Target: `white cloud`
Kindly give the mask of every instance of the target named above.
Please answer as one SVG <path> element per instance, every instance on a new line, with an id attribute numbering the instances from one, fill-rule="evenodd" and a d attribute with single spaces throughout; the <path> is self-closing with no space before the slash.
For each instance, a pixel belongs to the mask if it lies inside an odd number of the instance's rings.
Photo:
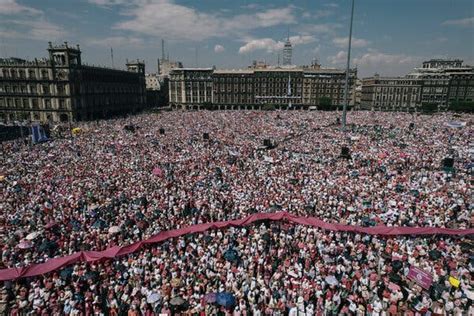
<path id="1" fill-rule="evenodd" d="M 423 57 L 415 56 L 410 56 L 403 54 L 393 54 L 385 53 L 374 50 L 369 50 L 368 52 L 359 57 L 353 59 L 352 66 L 358 66 L 361 75 L 372 74 L 377 72 L 387 76 L 396 75 L 404 75 L 410 72 L 415 67 L 421 63 L 424 59 Z"/>
<path id="2" fill-rule="evenodd" d="M 252 39 L 247 41 L 244 45 L 239 48 L 239 53 L 242 54 L 250 53 L 250 52 L 258 50 L 264 50 L 269 53 L 283 49 L 284 45 L 284 41 L 276 41 L 270 38 L 262 38 L 260 39 Z M 291 36 L 290 41 L 293 47 L 299 45 L 303 45 L 315 42 L 317 40 L 313 36 L 307 35 L 299 35 L 295 36 Z"/>
<path id="3" fill-rule="evenodd" d="M 404 75 L 410 72 L 417 65 L 421 63 L 424 59 L 423 57 L 415 56 L 410 56 L 403 54 L 393 54 L 381 52 L 369 48 L 368 51 L 358 57 L 352 58 L 351 63 L 351 67 L 357 67 L 359 75 L 362 77 L 376 73 L 379 73 L 385 76 L 400 75 Z M 347 52 L 342 50 L 335 55 L 327 58 L 328 62 L 337 67 L 341 68 L 345 67 L 347 60 Z"/>
<path id="4" fill-rule="evenodd" d="M 311 52 L 313 55 L 317 55 L 319 54 L 321 49 L 321 45 L 318 45 L 312 49 Z"/>
<path id="5" fill-rule="evenodd" d="M 119 5 L 130 4 L 134 2 L 131 0 L 88 0 L 89 3 L 105 7 L 107 7 L 115 5 Z"/>
<path id="6" fill-rule="evenodd" d="M 333 11 L 329 10 L 320 10 L 316 12 L 313 16 L 314 18 L 319 19 L 317 18 L 327 17 L 333 14 Z"/>
<path id="7" fill-rule="evenodd" d="M 223 46 L 219 44 L 218 44 L 214 46 L 214 52 L 219 53 L 221 53 L 225 51 L 225 50 L 224 46 Z"/>
<path id="8" fill-rule="evenodd" d="M 322 23 L 320 24 L 304 24 L 300 27 L 299 28 L 300 31 L 307 34 L 335 34 L 337 29 L 341 28 L 343 24 L 337 23 Z"/>
<path id="9" fill-rule="evenodd" d="M 137 47 L 138 46 L 143 46 L 144 44 L 144 40 L 140 38 L 135 37 L 115 36 L 111 36 L 113 37 L 99 38 L 95 38 L 89 39 L 87 44 L 92 46 L 93 45 L 101 46 L 106 47 L 119 47 L 125 45 Z"/>
<path id="10" fill-rule="evenodd" d="M 358 58 L 354 58 L 353 61 L 356 64 L 363 66 L 381 66 L 389 64 L 393 65 L 412 64 L 418 61 L 419 59 L 418 57 L 414 57 L 401 54 L 390 54 L 379 52 L 375 50 L 370 50 Z"/>
<path id="11" fill-rule="evenodd" d="M 442 23 L 442 25 L 446 26 L 450 26 L 469 27 L 474 27 L 474 17 L 470 17 L 468 18 L 448 20 L 447 20 Z"/>
<path id="12" fill-rule="evenodd" d="M 245 54 L 253 51 L 260 50 L 265 50 L 270 53 L 283 48 L 284 43 L 279 41 L 278 42 L 270 38 L 262 38 L 260 39 L 254 39 L 249 41 L 244 45 L 239 48 L 239 53 L 241 54 Z"/>
<path id="13" fill-rule="evenodd" d="M 329 4 L 325 4 L 324 6 L 334 8 L 338 8 L 339 6 L 339 4 L 335 3 L 327 3 Z"/>
<path id="14" fill-rule="evenodd" d="M 16 0 L 0 0 L 0 14 L 4 15 L 23 14 L 31 14 L 38 15 L 42 13 L 42 11 L 29 7 L 21 5 L 16 2 Z"/>
<path id="15" fill-rule="evenodd" d="M 330 56 L 327 58 L 330 63 L 334 65 L 339 65 L 344 64 L 347 60 L 347 55 L 346 51 L 339 51 L 336 55 L 332 56 Z"/>
<path id="16" fill-rule="evenodd" d="M 9 31 L 3 31 L 0 33 L 0 37 L 7 38 L 30 39 L 35 40 L 58 40 L 68 34 L 60 26 L 50 22 L 46 19 L 43 11 L 30 7 L 18 4 L 15 0 L 0 0 L 0 15 L 8 16 L 8 18 L 2 18 L 0 21 L 0 27 L 6 26 L 4 27 Z M 13 25 L 15 29 L 11 29 Z"/>
<path id="17" fill-rule="evenodd" d="M 334 38 L 332 42 L 337 47 L 343 48 L 347 48 L 348 44 L 348 37 L 337 37 L 339 38 Z M 353 37 L 352 40 L 352 47 L 358 48 L 367 46 L 370 42 L 364 39 L 361 39 Z"/>
<path id="18" fill-rule="evenodd" d="M 89 1 L 104 6 L 116 5 L 124 4 L 121 14 L 127 18 L 112 27 L 116 29 L 125 30 L 148 35 L 162 37 L 164 34 L 167 38 L 179 40 L 193 40 L 198 41 L 215 37 L 234 36 L 243 37 L 248 31 L 260 28 L 265 28 L 283 24 L 291 24 L 296 23 L 296 19 L 293 6 L 274 8 L 247 14 L 242 14 L 231 16 L 218 12 L 208 12 L 200 11 L 194 8 L 175 3 L 171 0 L 158 0 L 153 2 L 149 1 L 137 0 L 131 2 L 126 5 L 124 0 L 91 0 Z"/>

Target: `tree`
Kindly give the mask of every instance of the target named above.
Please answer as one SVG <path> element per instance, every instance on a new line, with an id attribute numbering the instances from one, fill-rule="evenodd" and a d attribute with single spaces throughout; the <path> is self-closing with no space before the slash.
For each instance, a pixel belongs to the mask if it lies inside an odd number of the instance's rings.
<path id="1" fill-rule="evenodd" d="M 204 110 L 213 110 L 214 108 L 212 103 L 210 102 L 204 102 L 201 107 Z"/>
<path id="2" fill-rule="evenodd" d="M 438 109 L 438 105 L 435 103 L 423 103 L 421 107 L 421 111 L 427 113 L 432 113 L 437 111 Z"/>
<path id="3" fill-rule="evenodd" d="M 275 109 L 275 105 L 271 104 L 265 104 L 262 106 L 262 110 L 269 111 L 274 111 Z"/>
<path id="4" fill-rule="evenodd" d="M 335 108 L 332 104 L 332 102 L 331 98 L 327 97 L 322 97 L 320 98 L 319 99 L 319 109 L 323 111 L 331 111 L 335 110 Z"/>
<path id="5" fill-rule="evenodd" d="M 457 100 L 459 101 L 453 101 L 450 105 L 448 109 L 451 111 L 458 112 L 466 112 L 470 113 L 474 112 L 474 101 L 461 101 Z"/>

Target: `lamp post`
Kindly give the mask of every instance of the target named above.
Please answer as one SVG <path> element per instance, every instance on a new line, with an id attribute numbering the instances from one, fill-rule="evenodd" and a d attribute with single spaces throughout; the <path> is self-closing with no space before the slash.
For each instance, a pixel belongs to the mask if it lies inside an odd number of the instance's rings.
<path id="1" fill-rule="evenodd" d="M 346 70 L 345 84 L 344 93 L 343 116 L 342 117 L 342 128 L 344 132 L 346 129 L 346 121 L 348 102 L 349 77 L 350 65 L 351 44 L 352 38 L 352 27 L 353 23 L 354 7 L 354 0 L 352 0 L 351 18 L 350 21 L 350 29 L 348 45 L 347 61 Z"/>

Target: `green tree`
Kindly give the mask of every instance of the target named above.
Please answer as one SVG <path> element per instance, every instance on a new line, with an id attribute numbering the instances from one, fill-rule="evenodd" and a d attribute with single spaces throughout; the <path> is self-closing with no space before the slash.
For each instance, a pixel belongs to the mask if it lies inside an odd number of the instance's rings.
<path id="1" fill-rule="evenodd" d="M 274 111 L 275 109 L 275 105 L 271 104 L 265 104 L 262 106 L 262 110 L 269 111 Z"/>
<path id="2" fill-rule="evenodd" d="M 421 107 L 421 111 L 427 113 L 432 113 L 437 111 L 438 109 L 438 105 L 435 103 L 423 103 Z"/>
<path id="3" fill-rule="evenodd" d="M 466 112 L 470 113 L 474 112 L 474 101 L 452 101 L 450 105 L 448 109 L 448 110 L 456 112 Z"/>
<path id="4" fill-rule="evenodd" d="M 335 108 L 332 106 L 332 102 L 331 98 L 327 97 L 321 97 L 319 100 L 319 107 L 318 107 L 320 110 L 327 111 L 333 110 Z"/>
<path id="5" fill-rule="evenodd" d="M 210 102 L 204 102 L 201 107 L 201 109 L 208 110 L 213 110 L 214 108 L 212 103 Z"/>

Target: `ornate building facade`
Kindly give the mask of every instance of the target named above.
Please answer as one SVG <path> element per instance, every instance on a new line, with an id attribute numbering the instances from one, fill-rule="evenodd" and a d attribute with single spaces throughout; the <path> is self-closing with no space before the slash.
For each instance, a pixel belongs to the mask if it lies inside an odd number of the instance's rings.
<path id="1" fill-rule="evenodd" d="M 180 105 L 184 106 L 191 105 L 195 105 L 213 102 L 213 80 L 212 78 L 213 68 L 179 68 L 171 70 L 170 74 L 169 91 L 170 105 Z"/>
<path id="2" fill-rule="evenodd" d="M 421 81 L 417 79 L 412 79 L 400 77 L 392 77 L 386 78 L 377 75 L 371 78 L 367 78 L 363 79 L 362 88 L 361 104 L 363 109 L 378 110 L 397 110 L 414 111 L 416 106 L 420 104 L 420 100 L 422 85 Z"/>
<path id="3" fill-rule="evenodd" d="M 332 104 L 341 105 L 343 101 L 344 89 L 345 71 L 334 69 L 323 69 L 319 67 L 293 68 L 269 68 L 254 68 L 231 70 L 214 70 L 210 68 L 174 69 L 170 74 L 170 106 L 175 107 L 199 107 L 205 103 L 211 104 L 216 108 L 258 108 L 266 104 L 274 105 L 278 108 L 286 108 L 290 105 L 296 108 L 319 105 L 321 98 L 329 98 Z M 350 73 L 350 95 L 352 95 L 355 80 L 358 72 L 354 69 Z M 350 98 L 350 106 L 353 102 L 353 98 Z"/>
<path id="4" fill-rule="evenodd" d="M 26 121 L 61 122 L 98 119 L 138 111 L 145 107 L 146 103 L 145 84 L 145 64 L 139 61 L 127 62 L 127 71 L 83 65 L 79 46 L 72 47 L 67 44 L 56 46 L 49 43 L 48 51 L 50 57 L 38 60 L 28 61 L 16 58 L 0 59 L 0 120 L 7 121 Z"/>
<path id="5" fill-rule="evenodd" d="M 373 77 L 363 79 L 362 88 L 361 108 L 373 110 L 400 110 L 415 111 L 423 105 L 435 105 L 441 110 L 445 109 L 455 102 L 470 102 L 474 101 L 474 67 L 464 65 L 462 60 L 433 59 L 424 62 L 420 68 L 415 68 L 413 72 L 403 77 L 380 77 L 377 75 Z"/>

